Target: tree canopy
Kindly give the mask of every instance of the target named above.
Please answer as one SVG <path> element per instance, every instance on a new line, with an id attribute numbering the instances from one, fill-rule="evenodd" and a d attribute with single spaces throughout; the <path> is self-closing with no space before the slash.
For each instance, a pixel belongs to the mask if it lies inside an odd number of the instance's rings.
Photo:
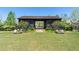
<path id="1" fill-rule="evenodd" d="M 79 20 L 79 9 L 77 8 L 73 9 L 73 10 L 71 14 L 71 18 L 74 22 L 74 20 Z"/>
<path id="2" fill-rule="evenodd" d="M 5 25 L 10 26 L 15 26 L 16 22 L 15 17 L 15 13 L 11 11 L 8 13 L 8 14 L 7 18 L 5 22 Z"/>

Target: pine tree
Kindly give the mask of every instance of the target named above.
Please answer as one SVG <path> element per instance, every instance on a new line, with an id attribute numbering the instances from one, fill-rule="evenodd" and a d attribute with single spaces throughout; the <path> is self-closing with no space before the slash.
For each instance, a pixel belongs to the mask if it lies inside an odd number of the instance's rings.
<path id="1" fill-rule="evenodd" d="M 11 11 L 10 11 L 5 22 L 5 25 L 10 26 L 15 26 L 16 22 L 15 17 L 15 13 L 14 13 Z"/>

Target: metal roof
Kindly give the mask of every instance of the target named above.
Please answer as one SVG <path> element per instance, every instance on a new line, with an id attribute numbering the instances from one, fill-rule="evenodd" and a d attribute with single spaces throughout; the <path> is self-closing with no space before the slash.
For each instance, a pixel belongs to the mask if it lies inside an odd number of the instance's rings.
<path id="1" fill-rule="evenodd" d="M 57 16 L 22 16 L 17 19 L 62 19 Z"/>

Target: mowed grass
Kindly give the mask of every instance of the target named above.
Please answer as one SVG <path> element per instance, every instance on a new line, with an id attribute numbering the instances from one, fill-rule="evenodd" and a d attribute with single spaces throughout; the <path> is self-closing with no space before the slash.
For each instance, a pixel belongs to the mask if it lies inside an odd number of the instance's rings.
<path id="1" fill-rule="evenodd" d="M 14 34 L 11 32 L 5 31 L 7 32 L 3 31 L 0 31 L 0 50 L 3 51 L 79 51 L 79 32 L 67 32 L 64 34 L 58 34 L 47 32 L 37 33 L 39 32 L 28 32 L 20 34 Z"/>

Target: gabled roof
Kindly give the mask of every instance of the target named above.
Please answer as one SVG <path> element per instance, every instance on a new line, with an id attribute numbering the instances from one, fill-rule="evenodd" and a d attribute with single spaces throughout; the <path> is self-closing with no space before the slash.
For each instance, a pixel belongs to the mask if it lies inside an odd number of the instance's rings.
<path id="1" fill-rule="evenodd" d="M 57 16 L 22 16 L 17 19 L 62 19 Z"/>

